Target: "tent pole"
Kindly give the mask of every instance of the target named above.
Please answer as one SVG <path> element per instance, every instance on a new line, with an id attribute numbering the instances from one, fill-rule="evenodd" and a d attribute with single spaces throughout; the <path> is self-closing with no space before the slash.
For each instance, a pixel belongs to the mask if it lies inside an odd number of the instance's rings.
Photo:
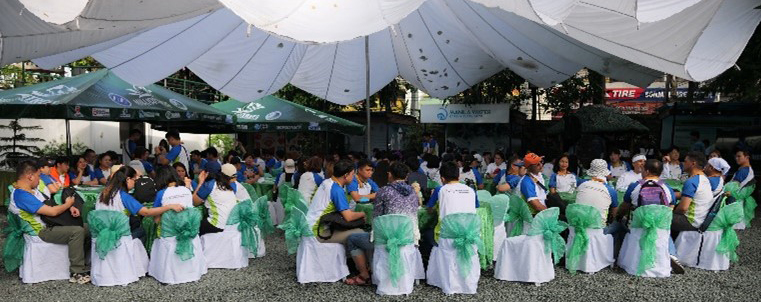
<path id="1" fill-rule="evenodd" d="M 67 156 L 71 156 L 72 152 L 71 138 L 70 127 L 70 121 L 69 119 L 65 119 L 66 135 L 66 146 Z"/>
<path id="2" fill-rule="evenodd" d="M 366 153 L 370 155 L 371 149 L 371 136 L 370 132 L 371 116 L 371 106 L 369 98 L 370 94 L 370 73 L 369 50 L 369 36 L 365 36 L 365 52 L 366 74 L 366 100 L 365 104 L 366 110 Z"/>

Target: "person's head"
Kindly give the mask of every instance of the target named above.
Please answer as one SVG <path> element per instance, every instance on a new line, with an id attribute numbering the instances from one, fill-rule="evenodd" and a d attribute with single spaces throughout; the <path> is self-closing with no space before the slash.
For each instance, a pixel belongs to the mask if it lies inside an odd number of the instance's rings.
<path id="1" fill-rule="evenodd" d="M 432 155 L 431 155 L 428 160 L 426 164 L 426 167 L 430 169 L 439 168 L 440 166 L 440 159 L 438 156 Z"/>
<path id="2" fill-rule="evenodd" d="M 360 160 L 357 164 L 357 175 L 364 180 L 372 178 L 373 172 L 374 172 L 374 168 L 372 164 L 369 160 L 363 159 L 364 160 Z"/>
<path id="3" fill-rule="evenodd" d="M 179 132 L 175 130 L 170 130 L 172 131 L 167 132 L 165 136 L 166 139 L 169 145 L 174 146 L 181 144 L 181 140 Z"/>
<path id="4" fill-rule="evenodd" d="M 534 153 L 527 153 L 524 157 L 523 161 L 528 173 L 535 174 L 536 174 L 540 173 L 543 169 L 543 158 Z"/>
<path id="5" fill-rule="evenodd" d="M 420 168 L 420 163 L 417 158 L 413 157 L 409 157 L 405 159 L 405 163 L 411 171 L 418 171 Z"/>
<path id="6" fill-rule="evenodd" d="M 445 183 L 456 181 L 459 181 L 459 169 L 455 163 L 453 162 L 446 162 L 444 163 L 443 163 L 440 169 L 440 175 L 442 179 Z"/>
<path id="7" fill-rule="evenodd" d="M 561 171 L 566 172 L 570 172 L 569 168 L 570 164 L 570 159 L 568 154 L 564 154 L 562 155 L 556 159 L 556 163 L 553 168 L 553 169 L 556 173 Z"/>
<path id="8" fill-rule="evenodd" d="M 642 174 L 644 171 L 645 164 L 647 160 L 646 156 L 641 154 L 638 154 L 633 157 L 632 162 L 632 167 L 635 173 Z"/>
<path id="9" fill-rule="evenodd" d="M 197 150 L 194 150 L 190 152 L 191 161 L 196 162 L 200 161 L 202 159 L 201 152 Z"/>
<path id="10" fill-rule="evenodd" d="M 39 185 L 40 177 L 40 172 L 38 166 L 34 161 L 28 160 L 24 160 L 19 163 L 16 168 L 16 181 L 17 185 L 22 186 L 30 189 L 35 188 Z"/>
<path id="11" fill-rule="evenodd" d="M 621 159 L 621 153 L 620 149 L 616 148 L 615 148 L 613 149 L 612 149 L 609 155 L 609 160 L 610 158 L 611 163 L 619 163 Z"/>
<path id="12" fill-rule="evenodd" d="M 120 164 L 121 159 L 121 156 L 114 151 L 113 150 L 109 150 L 104 153 L 107 154 L 108 154 L 111 160 L 111 165 Z"/>
<path id="13" fill-rule="evenodd" d="M 750 164 L 750 153 L 746 150 L 738 150 L 735 154 L 735 159 L 737 164 L 741 166 L 746 166 Z"/>
<path id="14" fill-rule="evenodd" d="M 700 137 L 700 133 L 697 131 L 692 131 L 690 134 L 690 136 L 691 140 L 696 142 L 699 141 Z"/>
<path id="15" fill-rule="evenodd" d="M 709 154 L 708 158 L 721 158 L 721 152 L 717 149 L 713 149 Z"/>
<path id="16" fill-rule="evenodd" d="M 56 171 L 61 174 L 67 173 L 69 170 L 69 158 L 65 156 L 60 156 L 56 158 L 55 163 Z"/>
<path id="17" fill-rule="evenodd" d="M 428 140 L 431 138 L 431 134 L 426 132 L 427 133 L 423 133 L 422 138 L 423 136 L 423 139 L 427 141 Z"/>
<path id="18" fill-rule="evenodd" d="M 712 158 L 708 160 L 708 161 L 704 169 L 704 173 L 709 176 L 713 177 L 714 176 L 720 176 L 725 175 L 730 171 L 730 167 L 727 161 L 721 158 Z"/>
<path id="19" fill-rule="evenodd" d="M 693 151 L 689 152 L 685 158 L 683 166 L 685 170 L 689 172 L 691 175 L 698 171 L 702 171 L 706 164 L 706 160 L 705 155 L 701 152 Z"/>
<path id="20" fill-rule="evenodd" d="M 322 170 L 323 166 L 323 161 L 320 157 L 314 156 L 310 158 L 309 159 L 305 165 L 306 170 L 310 172 L 313 172 L 318 173 Z M 354 162 L 348 161 L 352 163 L 352 169 L 353 167 L 353 163 Z"/>
<path id="21" fill-rule="evenodd" d="M 504 161 L 505 160 L 504 155 L 502 152 L 496 152 L 494 156 L 494 162 L 497 166 L 501 165 Z"/>
<path id="22" fill-rule="evenodd" d="M 466 157 L 466 163 L 472 168 L 476 168 L 480 166 L 480 162 L 475 156 L 469 155 L 471 156 Z"/>
<path id="23" fill-rule="evenodd" d="M 511 175 L 525 175 L 526 170 L 521 158 L 517 157 L 518 156 L 514 156 L 509 159 L 508 164 L 509 166 L 507 167 L 508 171 L 507 173 Z"/>
<path id="24" fill-rule="evenodd" d="M 100 202 L 110 205 L 114 197 L 121 191 L 127 192 L 135 187 L 135 181 L 139 176 L 136 170 L 128 166 L 122 166 L 111 174 L 100 196 Z"/>
<path id="25" fill-rule="evenodd" d="M 663 165 L 661 161 L 656 159 L 647 159 L 644 165 L 644 172 L 643 176 L 646 177 L 659 177 L 661 174 L 663 170 Z"/>
<path id="26" fill-rule="evenodd" d="M 337 161 L 333 167 L 333 173 L 332 177 L 341 185 L 348 184 L 353 180 L 354 176 L 354 163 L 349 160 L 341 160 Z"/>
<path id="27" fill-rule="evenodd" d="M 136 147 L 133 155 L 133 159 L 146 160 L 148 159 L 149 154 L 150 154 L 148 149 L 142 146 L 137 146 L 139 147 Z"/>
<path id="28" fill-rule="evenodd" d="M 95 164 L 96 158 L 97 160 L 97 155 L 95 151 L 91 149 L 87 149 L 83 154 L 83 156 L 88 164 Z"/>
<path id="29" fill-rule="evenodd" d="M 112 159 L 109 153 L 103 153 L 98 156 L 97 164 L 98 162 L 98 168 L 105 170 L 105 169 L 109 169 L 112 165 Z"/>
<path id="30" fill-rule="evenodd" d="M 181 180 L 187 177 L 189 177 L 187 172 L 188 172 L 186 167 L 185 166 L 182 162 L 177 162 L 172 165 L 172 167 L 175 169 L 176 173 Z"/>
<path id="31" fill-rule="evenodd" d="M 68 169 L 75 171 L 83 170 L 85 171 L 83 175 L 88 177 L 87 170 L 87 162 L 84 156 L 80 155 L 78 156 L 72 156 L 70 162 L 70 168 Z"/>
<path id="32" fill-rule="evenodd" d="M 243 164 L 242 163 L 239 157 L 235 156 L 231 157 L 228 163 L 234 166 L 235 166 L 236 169 L 239 170 L 241 169 Z"/>
<path id="33" fill-rule="evenodd" d="M 408 174 L 409 174 L 410 170 L 408 166 L 399 162 L 396 162 L 391 164 L 390 169 L 389 167 L 388 178 L 389 182 L 404 180 L 406 180 Z"/>
<path id="34" fill-rule="evenodd" d="M 332 161 L 329 160 L 324 162 L 324 174 L 325 178 L 331 178 L 333 174 L 333 170 L 335 163 Z"/>
<path id="35" fill-rule="evenodd" d="M 248 153 L 244 155 L 244 162 L 246 166 L 253 167 L 255 164 L 255 157 L 250 153 Z"/>
<path id="36" fill-rule="evenodd" d="M 133 141 L 135 141 L 139 140 L 142 134 L 140 130 L 136 129 L 132 129 L 129 133 L 129 139 Z"/>
<path id="37" fill-rule="evenodd" d="M 599 179 L 606 179 L 607 176 L 610 175 L 610 171 L 608 168 L 608 164 L 605 160 L 601 159 L 594 159 L 590 164 L 590 169 L 586 173 L 591 177 Z"/>
<path id="38" fill-rule="evenodd" d="M 284 172 L 287 174 L 291 174 L 296 172 L 296 165 L 294 160 L 292 159 L 286 159 L 284 162 L 283 167 L 284 165 Z"/>
<path id="39" fill-rule="evenodd" d="M 676 162 L 678 162 L 680 158 L 680 154 L 679 149 L 675 146 L 671 146 L 667 151 L 666 155 L 668 155 L 671 161 Z"/>
<path id="40" fill-rule="evenodd" d="M 156 170 L 156 177 L 154 178 L 155 186 L 157 191 L 161 190 L 170 186 L 175 186 L 183 183 L 184 176 L 179 176 L 177 170 L 180 170 L 175 164 L 171 167 L 167 166 L 159 166 Z M 184 174 L 184 167 L 181 167 Z"/>
<path id="41" fill-rule="evenodd" d="M 239 173 L 239 168 L 234 164 L 230 163 L 226 163 L 221 166 L 221 170 L 219 171 L 222 173 L 216 173 L 219 175 L 226 176 L 228 179 L 224 181 L 229 184 L 230 183 L 234 182 L 236 179 L 237 173 Z M 240 164 L 240 162 L 237 163 Z M 233 157 L 236 158 L 238 157 Z"/>
<path id="42" fill-rule="evenodd" d="M 36 166 L 40 173 L 46 175 L 50 174 L 50 172 L 51 168 L 55 167 L 56 163 L 54 159 L 49 158 L 45 157 L 42 157 L 36 161 Z"/>

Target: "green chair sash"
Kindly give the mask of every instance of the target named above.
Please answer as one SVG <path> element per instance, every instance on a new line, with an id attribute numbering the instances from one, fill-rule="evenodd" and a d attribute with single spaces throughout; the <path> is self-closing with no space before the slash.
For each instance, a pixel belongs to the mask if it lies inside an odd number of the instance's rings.
<path id="1" fill-rule="evenodd" d="M 631 226 L 633 228 L 642 228 L 644 232 L 639 242 L 641 253 L 640 260 L 638 266 L 637 274 L 641 275 L 647 270 L 655 266 L 656 256 L 657 251 L 656 247 L 657 231 L 659 229 L 666 230 L 670 229 L 673 214 L 671 208 L 663 205 L 648 205 L 639 207 L 634 211 Z"/>
<path id="2" fill-rule="evenodd" d="M 258 235 L 255 229 L 260 223 L 260 220 L 257 206 L 256 208 L 251 200 L 244 200 L 235 205 L 231 212 L 226 224 L 229 225 L 233 225 L 237 224 L 237 228 L 241 233 L 242 240 L 241 245 L 254 255 L 256 255 L 258 251 Z"/>
<path id="3" fill-rule="evenodd" d="M 442 220 L 440 238 L 449 239 L 453 239 L 453 245 L 456 251 L 456 260 L 459 266 L 462 277 L 467 278 L 471 268 L 471 258 L 474 254 L 473 245 L 479 250 L 483 249 L 483 243 L 480 232 L 481 228 L 481 220 L 475 213 L 456 213 L 445 216 Z"/>
<path id="4" fill-rule="evenodd" d="M 589 238 L 586 229 L 598 229 L 603 228 L 602 219 L 598 209 L 590 205 L 578 204 L 569 204 L 566 210 L 566 215 L 569 225 L 575 229 L 575 235 L 571 247 L 566 256 L 566 268 L 573 274 L 575 274 L 578 266 L 578 262 L 582 255 L 588 250 Z"/>
<path id="5" fill-rule="evenodd" d="M 505 218 L 505 222 L 514 223 L 514 225 L 508 236 L 509 237 L 519 236 L 519 235 L 523 234 L 524 226 L 526 224 L 530 224 L 533 219 L 531 212 L 526 202 L 519 196 L 515 194 L 509 194 L 510 198 L 509 207 Z"/>
<path id="6" fill-rule="evenodd" d="M 565 252 L 565 242 L 560 233 L 566 229 L 568 225 L 564 222 L 558 220 L 559 214 L 559 208 L 553 207 L 538 213 L 531 222 L 531 229 L 527 235 L 532 236 L 539 235 L 543 236 L 545 247 L 545 253 L 551 253 L 553 258 L 554 264 L 557 264 Z"/>
<path id="7" fill-rule="evenodd" d="M 194 257 L 194 251 L 192 241 L 198 234 L 202 217 L 201 210 L 195 208 L 187 208 L 181 212 L 169 211 L 162 214 L 161 223 L 161 237 L 175 237 L 176 241 L 176 248 L 175 252 L 182 261 L 190 259 Z"/>
<path id="8" fill-rule="evenodd" d="M 398 281 L 405 273 L 404 263 L 402 260 L 400 251 L 403 246 L 414 244 L 413 231 L 414 226 L 411 219 L 404 215 L 390 214 L 380 216 L 376 219 L 373 228 L 375 245 L 383 245 L 389 256 L 388 261 L 391 282 L 394 287 L 398 286 Z"/>
<path id="9" fill-rule="evenodd" d="M 510 196 L 503 194 L 493 195 L 490 202 L 492 213 L 493 221 L 495 224 L 504 223 L 510 204 Z"/>
<path id="10" fill-rule="evenodd" d="M 110 210 L 95 210 L 89 213 L 88 220 L 89 228 L 92 238 L 97 240 L 95 243 L 95 250 L 101 260 L 105 259 L 108 253 L 120 246 L 120 238 L 131 235 L 129 219 L 123 212 Z"/>
<path id="11" fill-rule="evenodd" d="M 755 189 L 755 185 L 747 185 L 741 188 L 739 182 L 735 181 L 729 181 L 725 186 L 725 191 L 730 193 L 737 201 L 742 203 L 743 205 L 744 222 L 747 227 L 751 227 L 751 221 L 755 216 L 755 209 L 757 206 L 756 200 L 752 195 Z"/>
<path id="12" fill-rule="evenodd" d="M 302 237 L 313 237 L 314 235 L 306 220 L 305 214 L 295 207 L 290 216 L 285 219 L 284 223 L 281 224 L 277 227 L 284 230 L 285 240 L 286 246 L 289 254 L 296 253 Z"/>
<path id="13" fill-rule="evenodd" d="M 744 220 L 743 213 L 743 204 L 736 202 L 725 206 L 718 212 L 708 229 L 708 231 L 722 231 L 720 241 L 716 248 L 716 252 L 720 254 L 727 255 L 731 261 L 736 262 L 738 261 L 738 256 L 736 250 L 739 245 L 739 239 L 735 230 L 734 225 Z"/>
<path id="14" fill-rule="evenodd" d="M 274 224 L 273 224 L 269 209 L 269 198 L 266 196 L 262 196 L 255 200 L 256 214 L 259 216 L 257 221 L 259 230 L 264 234 L 272 234 L 274 231 Z"/>
<path id="15" fill-rule="evenodd" d="M 8 226 L 4 230 L 5 236 L 5 240 L 3 252 L 3 259 L 5 268 L 7 272 L 12 272 L 22 265 L 25 245 L 24 234 L 28 234 L 32 236 L 37 236 L 34 230 L 29 223 L 23 220 L 17 215 L 9 212 L 7 215 Z"/>

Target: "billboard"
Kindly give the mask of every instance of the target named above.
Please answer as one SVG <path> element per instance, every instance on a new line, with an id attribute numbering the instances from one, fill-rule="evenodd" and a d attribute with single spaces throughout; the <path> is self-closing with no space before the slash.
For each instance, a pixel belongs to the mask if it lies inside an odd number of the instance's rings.
<path id="1" fill-rule="evenodd" d="M 421 105 L 421 123 L 509 123 L 509 104 L 476 104 L 472 105 L 458 104 L 436 105 Z"/>
<path id="2" fill-rule="evenodd" d="M 658 108 L 664 105 L 666 101 L 666 88 L 642 88 L 634 87 L 632 88 L 610 88 L 606 89 L 606 104 L 620 109 L 626 114 L 655 114 Z M 677 98 L 686 98 L 688 90 L 687 88 L 676 88 Z M 708 95 L 701 99 L 697 99 L 696 102 L 709 103 L 714 101 L 714 95 Z"/>

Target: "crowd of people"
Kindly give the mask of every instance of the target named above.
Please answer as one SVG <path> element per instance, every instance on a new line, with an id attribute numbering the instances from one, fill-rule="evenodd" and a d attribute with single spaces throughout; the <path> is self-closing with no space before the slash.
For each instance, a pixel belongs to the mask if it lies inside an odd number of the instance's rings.
<path id="1" fill-rule="evenodd" d="M 743 186 L 755 183 L 748 151 L 739 149 L 734 155 L 735 169 L 714 148 L 708 155 L 692 150 L 682 157 L 678 148 L 671 148 L 663 153 L 637 154 L 626 159 L 618 148 L 608 152 L 608 159 L 595 159 L 588 163 L 580 162 L 576 156 L 565 154 L 549 159 L 531 151 L 510 154 L 449 149 L 439 155 L 439 145 L 428 134 L 421 153 L 415 151 L 397 152 L 374 150 L 372 156 L 357 152 L 307 156 L 298 153 L 246 151 L 240 141 L 223 156 L 214 147 L 187 152 L 178 132 L 168 132 L 165 139 L 152 151 L 137 144 L 142 134 L 134 129 L 123 145 L 122 155 L 109 151 L 99 154 L 89 149 L 80 155 L 19 163 L 9 210 L 29 223 L 42 241 L 69 245 L 71 282 L 88 283 L 90 279 L 85 255 L 89 245 L 87 225 L 75 226 L 48 225 L 45 218 L 68 212 L 73 217 L 80 217 L 80 209 L 74 206 L 74 196 L 64 197 L 60 205 L 50 202 L 52 196 L 70 186 L 104 186 L 95 208 L 119 211 L 135 219 L 202 205 L 209 210 L 200 223 L 199 235 L 223 231 L 231 211 L 237 203 L 251 198 L 241 184 L 256 184 L 268 174 L 274 178 L 275 197 L 280 185 L 288 183 L 299 192 L 308 205 L 306 220 L 318 241 L 344 244 L 359 273 L 345 280 L 346 284 L 361 285 L 371 283 L 369 260 L 373 252 L 373 235 L 358 223 L 357 227 L 335 230 L 322 223 L 330 214 L 347 223 L 367 220 L 365 212 L 357 210 L 357 204 L 370 203 L 374 206 L 373 216 L 399 214 L 408 216 L 414 223 L 414 241 L 426 260 L 439 238 L 440 225 L 418 230 L 418 209 L 424 208 L 439 218 L 456 213 L 475 213 L 480 204 L 476 192 L 491 184 L 498 194 L 515 194 L 523 197 L 533 215 L 551 207 L 560 207 L 561 219 L 569 202 L 563 193 L 575 193 L 575 203 L 590 205 L 598 209 L 605 224 L 604 233 L 613 235 L 619 243 L 627 232 L 629 214 L 639 206 L 655 204 L 673 207 L 672 238 L 682 231 L 697 230 L 705 219 L 714 199 L 724 193 L 724 184 L 733 180 Z M 674 273 L 682 273 L 683 269 L 676 258 L 673 238 L 669 246 Z M 145 238 L 145 231 L 139 223 L 130 223 L 133 238 Z M 663 181 L 670 179 L 682 180 L 684 184 L 680 190 L 674 190 Z"/>

